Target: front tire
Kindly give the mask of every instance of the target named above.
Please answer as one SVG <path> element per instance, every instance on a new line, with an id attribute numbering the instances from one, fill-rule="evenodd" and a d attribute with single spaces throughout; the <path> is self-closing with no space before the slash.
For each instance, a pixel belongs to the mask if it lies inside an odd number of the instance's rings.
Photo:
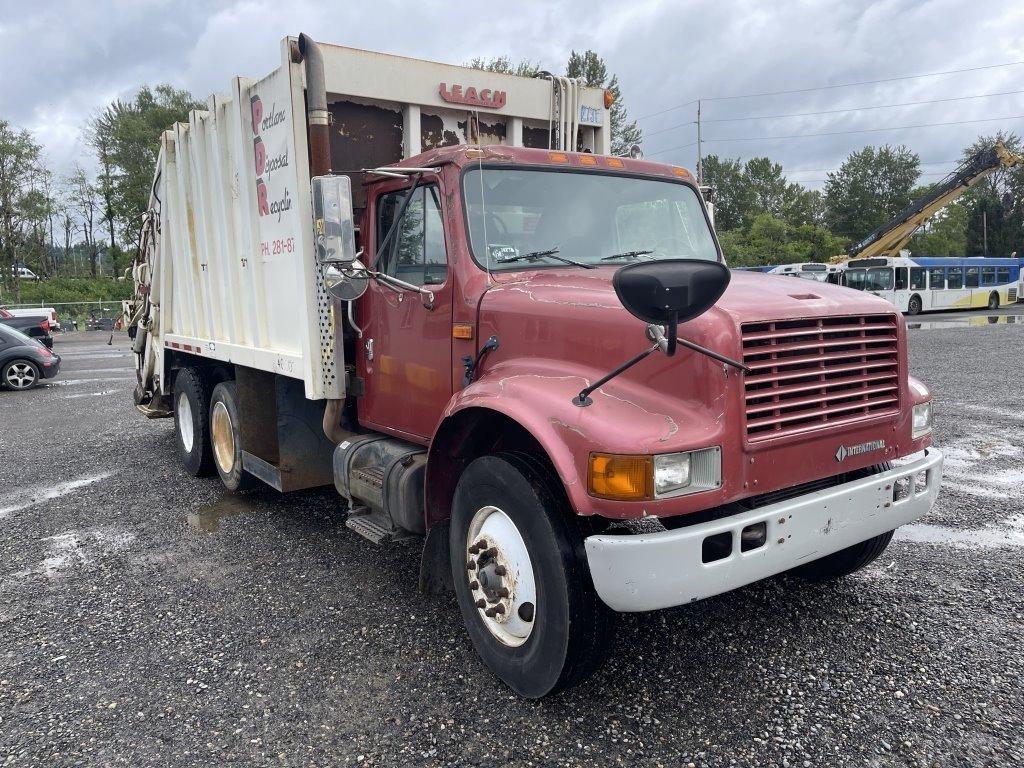
<path id="1" fill-rule="evenodd" d="M 229 491 L 240 491 L 253 487 L 255 479 L 242 468 L 242 452 L 236 387 L 234 381 L 225 381 L 218 384 L 213 391 L 210 403 L 210 439 L 214 465 L 223 484 Z"/>
<path id="2" fill-rule="evenodd" d="M 174 383 L 174 413 L 178 452 L 187 471 L 195 477 L 209 476 L 214 472 L 208 427 L 209 395 L 206 384 L 198 371 L 193 368 L 184 368 L 179 371 Z"/>
<path id="3" fill-rule="evenodd" d="M 794 574 L 811 582 L 823 582 L 838 579 L 864 568 L 880 556 L 892 540 L 894 531 L 890 531 L 817 560 L 795 569 Z"/>
<path id="4" fill-rule="evenodd" d="M 987 307 L 990 310 L 998 310 L 1000 306 L 1000 298 L 998 292 L 994 292 L 990 294 L 990 295 Z"/>
<path id="5" fill-rule="evenodd" d="M 450 529 L 450 555 L 454 584 L 463 619 L 473 645 L 488 667 L 520 695 L 536 699 L 580 682 L 598 668 L 610 649 L 614 632 L 614 613 L 601 602 L 593 587 L 587 565 L 579 522 L 569 511 L 557 480 L 541 461 L 519 454 L 503 454 L 475 459 L 462 474 L 455 491 Z"/>
<path id="6" fill-rule="evenodd" d="M 922 309 L 922 301 L 920 297 L 916 295 L 910 297 L 908 304 L 908 315 L 915 316 L 921 313 Z"/>

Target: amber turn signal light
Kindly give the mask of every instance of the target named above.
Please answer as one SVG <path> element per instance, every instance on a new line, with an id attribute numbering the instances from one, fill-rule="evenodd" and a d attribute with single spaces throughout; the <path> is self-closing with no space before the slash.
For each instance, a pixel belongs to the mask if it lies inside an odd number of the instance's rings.
<path id="1" fill-rule="evenodd" d="M 597 453 L 591 453 L 589 458 L 588 485 L 589 493 L 594 496 L 613 500 L 630 501 L 649 499 L 653 496 L 653 464 L 651 456 L 624 455 Z"/>
<path id="2" fill-rule="evenodd" d="M 614 103 L 615 100 L 615 96 L 613 91 L 607 88 L 604 92 L 604 105 L 606 109 L 610 109 Z"/>
<path id="3" fill-rule="evenodd" d="M 472 340 L 474 336 L 472 325 L 467 323 L 455 323 L 452 328 L 452 338 L 460 340 Z"/>

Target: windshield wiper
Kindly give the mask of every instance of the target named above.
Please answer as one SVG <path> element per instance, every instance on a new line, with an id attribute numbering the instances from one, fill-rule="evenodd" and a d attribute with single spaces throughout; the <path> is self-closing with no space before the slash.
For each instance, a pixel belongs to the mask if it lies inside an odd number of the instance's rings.
<path id="1" fill-rule="evenodd" d="M 634 250 L 615 254 L 601 258 L 600 261 L 608 261 L 618 259 L 635 259 L 646 255 L 650 255 L 655 252 L 652 250 Z"/>
<path id="2" fill-rule="evenodd" d="M 501 259 L 500 263 L 511 263 L 521 261 L 534 261 L 543 257 L 551 258 L 564 263 L 588 269 L 594 269 L 595 265 L 586 263 L 563 257 L 557 255 L 560 249 L 557 246 L 549 249 L 530 252 L 509 258 Z"/>

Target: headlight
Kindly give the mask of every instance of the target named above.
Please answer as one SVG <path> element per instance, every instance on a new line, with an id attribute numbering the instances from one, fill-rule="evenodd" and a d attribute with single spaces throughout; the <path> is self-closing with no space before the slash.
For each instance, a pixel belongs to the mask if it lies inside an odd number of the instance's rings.
<path id="1" fill-rule="evenodd" d="M 915 405 L 912 412 L 912 438 L 916 439 L 928 434 L 932 431 L 933 424 L 932 409 L 932 400 L 927 402 Z"/>
<path id="2" fill-rule="evenodd" d="M 654 484 L 655 496 L 663 496 L 686 487 L 690 484 L 691 476 L 690 452 L 677 453 L 654 456 Z"/>
<path id="3" fill-rule="evenodd" d="M 592 496 L 621 501 L 638 501 L 671 497 L 715 489 L 721 487 L 721 448 L 717 446 L 698 450 L 651 456 L 590 453 L 587 489 Z"/>

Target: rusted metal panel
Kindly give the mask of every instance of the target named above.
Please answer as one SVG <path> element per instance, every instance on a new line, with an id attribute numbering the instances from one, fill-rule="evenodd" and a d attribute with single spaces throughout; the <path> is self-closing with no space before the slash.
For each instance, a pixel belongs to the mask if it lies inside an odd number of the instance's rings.
<path id="1" fill-rule="evenodd" d="M 457 145 L 464 141 L 464 134 L 461 129 L 460 124 L 440 115 L 423 112 L 421 116 L 421 147 L 423 151 L 440 147 Z"/>
<path id="2" fill-rule="evenodd" d="M 523 134 L 523 146 L 529 148 L 534 148 L 545 149 L 549 148 L 549 132 L 547 128 L 538 128 L 529 126 L 524 124 L 522 132 Z"/>
<path id="3" fill-rule="evenodd" d="M 329 104 L 331 119 L 331 165 L 335 172 L 352 175 L 353 201 L 354 207 L 363 208 L 366 204 L 366 196 L 360 169 L 384 166 L 400 161 L 403 156 L 403 117 L 400 110 L 346 100 L 339 100 Z"/>

